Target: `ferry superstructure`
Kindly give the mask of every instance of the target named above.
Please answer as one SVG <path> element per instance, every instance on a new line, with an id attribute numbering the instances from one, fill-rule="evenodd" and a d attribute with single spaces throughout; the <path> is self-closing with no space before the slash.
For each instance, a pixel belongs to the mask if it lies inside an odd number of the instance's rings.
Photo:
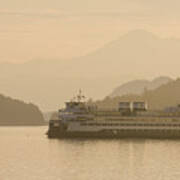
<path id="1" fill-rule="evenodd" d="M 126 102 L 119 102 L 119 109 L 115 111 L 105 111 L 99 110 L 95 107 L 86 105 L 86 102 L 81 101 L 83 97 L 80 93 L 77 97 L 77 99 L 66 103 L 65 109 L 59 110 L 57 119 L 51 119 L 49 123 L 48 138 L 73 138 L 77 137 L 88 138 L 127 138 L 125 137 L 134 138 L 180 138 L 180 116 L 177 114 L 172 115 L 166 114 L 155 114 L 147 112 L 147 104 L 144 102 L 132 102 L 134 103 Z"/>

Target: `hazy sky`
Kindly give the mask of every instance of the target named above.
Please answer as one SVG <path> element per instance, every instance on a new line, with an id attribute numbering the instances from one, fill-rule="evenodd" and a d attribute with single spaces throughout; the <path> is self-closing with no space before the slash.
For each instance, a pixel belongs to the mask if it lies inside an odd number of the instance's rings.
<path id="1" fill-rule="evenodd" d="M 94 50 L 108 42 L 117 38 L 130 30 L 139 29 L 144 29 L 155 33 L 161 36 L 166 37 L 172 36 L 175 37 L 180 37 L 180 13 L 179 9 L 180 5 L 180 1 L 176 0 L 150 0 L 94 0 L 44 0 L 0 0 L 0 62 L 22 62 L 34 59 L 42 58 L 69 58 L 75 56 L 80 56 Z"/>
<path id="2" fill-rule="evenodd" d="M 107 43 L 117 39 L 124 34 L 131 30 L 142 29 L 153 33 L 160 37 L 171 37 L 180 38 L 180 0 L 0 0 L 0 62 L 10 62 L 17 63 L 26 62 L 31 60 L 35 61 L 39 59 L 64 59 L 76 56 L 81 56 L 93 51 L 103 46 Z M 134 66 L 130 71 L 128 67 L 130 63 L 124 61 L 123 52 L 116 63 L 116 57 L 109 56 L 115 60 L 111 67 L 111 59 L 104 63 L 104 58 L 99 63 L 98 69 L 94 68 L 99 62 L 88 62 L 94 64 L 93 68 L 86 67 L 86 63 L 83 58 L 78 68 L 72 65 L 72 61 L 60 60 L 61 70 L 44 65 L 49 73 L 41 75 L 42 65 L 27 63 L 27 68 L 16 66 L 10 65 L 5 69 L 7 64 L 1 65 L 1 85 L 0 93 L 13 97 L 38 104 L 41 108 L 46 110 L 55 108 L 59 102 L 63 103 L 66 98 L 71 97 L 74 92 L 81 87 L 87 93 L 88 97 L 101 98 L 109 94 L 116 87 L 129 80 L 141 78 L 152 78 L 161 75 L 165 75 L 175 77 L 180 73 L 178 68 L 179 62 L 178 58 L 169 59 L 164 63 L 164 59 L 169 58 L 171 54 L 175 57 L 176 55 L 172 49 L 167 57 L 163 57 L 159 60 L 154 59 L 148 59 L 151 54 L 147 57 L 140 55 L 147 52 L 141 53 L 142 48 L 139 52 L 137 59 L 128 52 L 129 45 L 126 54 Z M 179 58 L 178 49 L 180 44 L 172 43 L 176 48 L 176 52 Z M 67 68 L 69 63 L 73 70 Z M 137 54 L 132 52 L 135 48 L 131 47 L 132 54 Z M 158 59 L 158 53 L 156 53 L 156 58 Z M 48 91 L 52 85 L 51 92 Z M 143 57 L 139 61 L 138 57 Z M 102 63 L 104 68 L 100 68 Z M 126 68 L 122 69 L 122 64 Z M 116 56 L 121 54 L 117 52 Z M 151 49 L 155 50 L 156 46 Z M 105 69 L 104 64 L 107 64 Z M 33 72 L 37 70 L 36 74 Z M 20 73 L 18 68 L 21 69 Z"/>

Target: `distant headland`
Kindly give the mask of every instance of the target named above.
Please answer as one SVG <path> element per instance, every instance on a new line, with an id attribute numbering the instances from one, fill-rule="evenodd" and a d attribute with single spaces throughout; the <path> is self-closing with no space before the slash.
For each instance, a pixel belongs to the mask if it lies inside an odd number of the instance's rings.
<path id="1" fill-rule="evenodd" d="M 33 104 L 30 103 L 30 104 L 25 103 L 19 100 L 16 100 L 9 97 L 3 96 L 5 95 L 0 95 L 0 126 L 36 126 L 45 125 L 45 120 L 44 122 L 43 116 L 38 107 Z"/>

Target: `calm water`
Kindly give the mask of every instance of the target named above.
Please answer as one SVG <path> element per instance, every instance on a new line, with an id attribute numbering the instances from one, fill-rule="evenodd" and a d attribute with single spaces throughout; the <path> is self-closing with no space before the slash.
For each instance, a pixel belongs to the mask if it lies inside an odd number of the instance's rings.
<path id="1" fill-rule="evenodd" d="M 0 127 L 0 180 L 142 180 L 180 180 L 180 141 L 156 140 L 48 140 L 44 134 L 48 127 Z"/>

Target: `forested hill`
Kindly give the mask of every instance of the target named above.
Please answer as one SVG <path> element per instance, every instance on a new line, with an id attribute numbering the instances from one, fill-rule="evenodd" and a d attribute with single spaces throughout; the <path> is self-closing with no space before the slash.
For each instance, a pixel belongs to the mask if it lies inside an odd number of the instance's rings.
<path id="1" fill-rule="evenodd" d="M 112 97 L 107 97 L 102 100 L 94 102 L 101 108 L 116 108 L 118 107 L 118 103 L 121 101 L 145 101 L 148 103 L 148 107 L 151 109 L 162 109 L 171 106 L 175 106 L 178 104 L 180 104 L 180 79 L 177 79 L 166 84 L 162 85 L 158 88 L 154 90 L 147 90 L 141 95 L 136 95 L 130 94 L 122 96 L 116 97 L 110 98 Z"/>
<path id="2" fill-rule="evenodd" d="M 0 125 L 8 126 L 23 125 L 23 126 L 30 125 L 30 126 L 43 125 L 45 124 L 43 117 L 38 107 L 32 104 L 28 104 L 18 100 L 15 100 L 9 97 L 5 97 L 4 95 L 0 95 Z"/>
<path id="3" fill-rule="evenodd" d="M 109 96 L 111 97 L 120 96 L 124 95 L 131 94 L 141 95 L 144 91 L 145 88 L 149 90 L 153 90 L 159 87 L 164 84 L 168 84 L 166 83 L 170 82 L 174 80 L 169 77 L 163 76 L 156 78 L 151 81 L 144 79 L 140 80 L 136 80 L 130 81 L 121 85 L 115 89 L 113 91 Z"/>

